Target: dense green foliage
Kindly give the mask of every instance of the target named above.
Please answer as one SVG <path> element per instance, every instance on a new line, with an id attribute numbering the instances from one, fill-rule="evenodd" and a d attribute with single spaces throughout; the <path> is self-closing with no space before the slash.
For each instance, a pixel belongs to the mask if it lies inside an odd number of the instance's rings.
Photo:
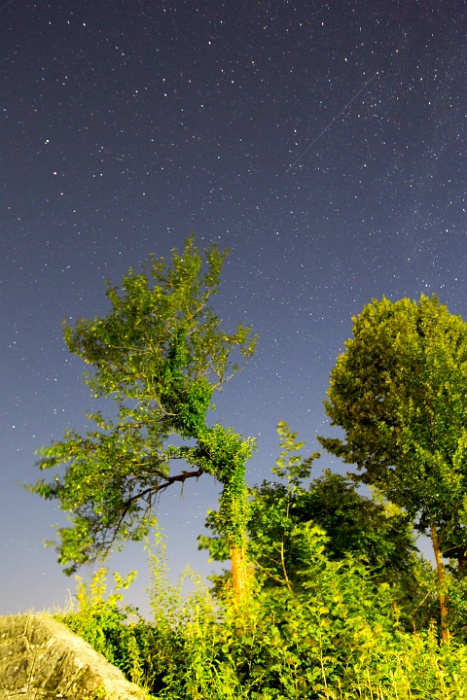
<path id="1" fill-rule="evenodd" d="M 250 560 L 257 570 L 255 585 L 241 608 L 233 598 L 228 579 L 221 577 L 211 591 L 191 574 L 195 591 L 188 597 L 182 595 L 182 582 L 176 587 L 169 582 L 162 537 L 157 536 L 157 550 L 148 554 L 153 577 L 148 591 L 153 615 L 152 622 L 142 620 L 133 609 L 123 606 L 120 593 L 105 596 L 102 570 L 87 588 L 79 579 L 76 609 L 61 618 L 155 697 L 170 700 L 282 699 L 389 700 L 455 700 L 467 697 L 467 648 L 463 643 L 461 623 L 451 644 L 441 644 L 436 623 L 431 618 L 436 589 L 427 564 L 416 558 L 408 525 L 398 508 L 360 496 L 347 479 L 328 473 L 312 481 L 306 490 L 301 481 L 309 476 L 314 456 L 303 461 L 298 451 L 302 446 L 285 423 L 279 424 L 282 452 L 272 472 L 280 481 L 266 483 L 253 491 L 250 526 Z M 221 553 L 223 537 L 208 539 L 206 543 Z M 116 578 L 117 585 L 126 588 L 134 574 L 127 579 Z M 319 517 L 327 524 L 328 533 L 316 523 Z"/>
<path id="2" fill-rule="evenodd" d="M 440 646 L 436 629 L 430 624 L 426 629 L 410 632 L 401 629 L 389 584 L 375 585 L 367 569 L 351 555 L 340 561 L 332 561 L 326 554 L 328 539 L 318 527 L 307 527 L 308 568 L 301 570 L 303 585 L 297 593 L 286 586 L 269 588 L 258 585 L 242 611 L 227 595 L 220 605 L 196 579 L 194 593 L 187 598 L 181 594 L 181 587 L 170 585 L 161 549 L 150 555 L 153 577 L 149 593 L 153 614 L 153 622 L 144 622 L 120 602 L 118 593 L 103 597 L 103 572 L 87 587 L 80 582 L 77 608 L 60 617 L 150 693 L 151 697 L 169 700 L 224 700 L 237 698 L 294 700 L 365 699 L 408 700 L 414 698 L 429 700 L 456 700 L 467 697 L 467 647 L 454 641 Z"/>
<path id="3" fill-rule="evenodd" d="M 346 342 L 346 351 L 340 356 L 332 373 L 326 408 L 333 424 L 345 428 L 345 439 L 321 438 L 322 445 L 348 462 L 356 464 L 361 471 L 363 482 L 377 485 L 390 501 L 401 505 L 413 519 L 418 530 L 429 535 L 431 520 L 435 521 L 439 531 L 445 531 L 442 546 L 463 560 L 462 550 L 467 544 L 467 536 L 463 527 L 464 497 L 467 487 L 467 325 L 460 317 L 451 315 L 436 299 L 422 296 L 419 304 L 406 299 L 393 303 L 385 299 L 369 304 L 354 321 L 353 338 Z"/>
<path id="4" fill-rule="evenodd" d="M 345 438 L 319 438 L 326 449 L 358 467 L 361 481 L 377 486 L 389 501 L 400 506 L 412 520 L 414 529 L 431 537 L 438 571 L 440 607 L 443 627 L 448 628 L 448 600 L 444 556 L 458 562 L 450 570 L 461 579 L 466 573 L 467 549 L 467 325 L 461 317 L 452 315 L 434 296 L 430 299 L 422 295 L 419 303 L 404 299 L 393 303 L 386 299 L 372 301 L 354 320 L 352 338 L 346 342 L 346 350 L 338 359 L 332 373 L 326 408 L 332 424 L 344 428 Z"/>
<path id="5" fill-rule="evenodd" d="M 212 404 L 212 393 L 224 384 L 254 352 L 256 341 L 249 328 L 239 324 L 233 333 L 228 333 L 208 303 L 218 290 L 220 272 L 227 252 L 221 252 L 214 246 L 207 250 L 204 260 L 192 239 L 188 239 L 182 252 L 173 249 L 170 264 L 153 257 L 140 274 L 131 269 L 119 288 L 109 285 L 106 293 L 111 306 L 107 316 L 78 320 L 74 326 L 65 325 L 65 341 L 69 349 L 93 369 L 84 376 L 93 396 L 109 398 L 113 401 L 113 417 L 105 417 L 100 411 L 87 416 L 97 426 L 82 436 L 72 430 L 67 431 L 63 439 L 41 449 L 39 465 L 42 470 L 65 467 L 64 474 L 57 473 L 51 481 L 41 480 L 29 489 L 47 499 L 57 499 L 71 523 L 71 527 L 59 528 L 59 560 L 69 574 L 81 565 L 106 555 L 115 544 L 142 539 L 154 523 L 154 504 L 159 494 L 170 485 L 209 473 L 223 485 L 220 505 L 223 529 L 233 546 L 243 546 L 246 501 L 244 494 L 245 463 L 251 454 L 254 443 L 219 425 L 208 427 L 206 415 Z M 171 465 L 182 459 L 190 468 L 172 474 Z M 190 442 L 177 446 L 168 444 L 167 439 L 174 434 Z"/>
<path id="6" fill-rule="evenodd" d="M 358 492 L 352 479 L 326 470 L 321 476 L 309 481 L 307 488 L 302 481 L 310 477 L 313 461 L 320 456 L 316 453 L 304 460 L 299 453 L 304 446 L 284 421 L 278 428 L 282 452 L 272 472 L 276 477 L 276 481 L 266 481 L 250 490 L 250 516 L 247 528 L 249 537 L 249 557 L 264 587 L 286 587 L 291 591 L 302 590 L 307 580 L 306 573 L 309 562 L 308 530 L 317 526 L 327 535 L 326 556 L 332 561 L 344 561 L 350 556 L 364 564 L 367 574 L 375 584 L 387 583 L 391 586 L 393 599 L 399 605 L 401 622 L 410 630 L 413 626 L 427 625 L 438 612 L 433 608 L 432 567 L 418 555 L 408 517 L 397 506 L 363 496 Z M 213 560 L 226 561 L 229 556 L 227 542 L 217 526 L 217 512 L 209 512 L 206 524 L 214 535 L 199 537 L 200 548 L 208 549 Z M 230 571 L 222 575 L 211 576 L 216 591 L 221 597 L 230 578 Z"/>
<path id="7" fill-rule="evenodd" d="M 59 561 L 68 573 L 107 554 L 116 544 L 146 538 L 154 523 L 154 506 L 160 493 L 171 485 L 209 473 L 221 483 L 219 508 L 206 516 L 211 535 L 199 541 L 217 561 L 232 560 L 232 571 L 212 578 L 214 586 L 208 589 L 190 572 L 194 591 L 188 598 L 169 582 L 162 537 L 148 559 L 153 573 L 149 594 L 153 620 L 144 620 L 136 609 L 123 603 L 123 592 L 137 575 L 115 576 L 116 592 L 106 593 L 106 570 L 100 567 L 88 585 L 80 579 L 72 607 L 58 616 L 153 697 L 168 700 L 303 700 L 456 700 L 467 697 L 467 563 L 467 324 L 433 299 L 372 302 L 354 321 L 354 334 L 334 367 L 326 409 L 334 425 L 344 428 L 344 439 L 320 438 L 324 447 L 360 469 L 359 475 L 344 476 L 327 471 L 312 479 L 312 467 L 319 454 L 301 457 L 303 446 L 284 421 L 278 425 L 281 449 L 271 480 L 247 489 L 244 467 L 255 444 L 228 428 L 207 422 L 214 394 L 255 351 L 256 338 L 241 324 L 229 335 L 209 304 L 217 292 L 225 254 L 211 247 L 203 258 L 190 238 L 181 254 L 174 249 L 170 263 L 152 258 L 140 274 L 131 269 L 119 288 L 108 286 L 109 314 L 65 327 L 66 346 L 92 368 L 85 379 L 94 397 L 114 400 L 109 418 L 98 412 L 88 415 L 93 427 L 83 436 L 70 429 L 62 440 L 40 450 L 40 469 L 65 468 L 49 481 L 42 479 L 29 489 L 47 499 L 57 499 L 72 525 L 58 530 Z M 431 535 L 436 559 L 436 570 L 417 553 L 414 536 L 416 531 Z M 370 486 L 370 496 L 363 496 L 356 485 L 359 480 Z M 171 471 L 181 461 L 186 468 Z"/>

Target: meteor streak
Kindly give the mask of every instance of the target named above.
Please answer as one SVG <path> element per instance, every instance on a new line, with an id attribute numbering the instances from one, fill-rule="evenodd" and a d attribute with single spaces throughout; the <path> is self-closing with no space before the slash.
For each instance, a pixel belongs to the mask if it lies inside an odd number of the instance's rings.
<path id="1" fill-rule="evenodd" d="M 377 70 L 372 77 L 362 86 L 344 106 L 321 131 L 309 145 L 305 148 L 288 168 L 285 172 L 287 175 L 297 165 L 311 148 L 318 142 L 325 132 L 329 130 L 335 122 L 343 113 L 357 98 L 360 94 L 364 92 L 379 73 Z"/>

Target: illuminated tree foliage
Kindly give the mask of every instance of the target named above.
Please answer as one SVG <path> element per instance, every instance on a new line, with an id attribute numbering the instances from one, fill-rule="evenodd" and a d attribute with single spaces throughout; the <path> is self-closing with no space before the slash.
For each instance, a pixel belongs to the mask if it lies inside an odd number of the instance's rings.
<path id="1" fill-rule="evenodd" d="M 448 581 L 444 559 L 451 558 L 457 561 L 454 572 L 458 578 L 465 575 L 467 555 L 467 325 L 461 317 L 450 314 L 434 295 L 431 299 L 422 295 L 419 303 L 404 299 L 393 303 L 384 298 L 367 305 L 359 316 L 354 318 L 353 335 L 332 371 L 326 410 L 332 424 L 344 428 L 345 438 L 319 438 L 322 445 L 330 452 L 357 466 L 361 472 L 360 481 L 377 486 L 388 500 L 402 507 L 412 519 L 417 530 L 431 537 L 437 566 L 443 639 L 449 639 Z"/>
<path id="2" fill-rule="evenodd" d="M 66 467 L 49 481 L 41 480 L 28 488 L 46 499 L 56 499 L 71 523 L 70 527 L 58 528 L 59 561 L 70 574 L 81 565 L 107 555 L 112 548 L 130 540 L 138 541 L 147 534 L 154 520 L 154 508 L 158 495 L 172 484 L 209 473 L 222 484 L 220 503 L 222 528 L 230 543 L 233 560 L 242 565 L 247 501 L 244 482 L 245 463 L 251 454 L 254 443 L 217 424 L 210 428 L 206 423 L 213 395 L 255 352 L 256 338 L 248 327 L 239 324 L 233 333 L 228 333 L 209 304 L 219 285 L 221 269 L 228 251 L 220 252 L 214 245 L 205 252 L 205 261 L 190 237 L 180 253 L 174 249 L 170 263 L 152 257 L 139 274 L 131 268 L 119 288 L 108 284 L 106 294 L 111 308 L 106 316 L 78 320 L 74 326 L 64 325 L 64 335 L 69 351 L 81 357 L 92 369 L 85 373 L 85 380 L 95 398 L 111 398 L 115 407 L 109 418 L 98 411 L 87 416 L 94 426 L 83 436 L 72 430 L 66 432 L 63 439 L 40 449 L 39 467 L 43 470 Z M 170 435 L 178 435 L 186 444 L 175 446 L 168 443 Z M 178 462 L 185 462 L 175 473 L 172 466 Z M 238 586 L 243 586 L 240 566 Z"/>
<path id="3" fill-rule="evenodd" d="M 304 591 L 309 581 L 310 554 L 309 533 L 317 529 L 326 535 L 325 554 L 330 561 L 345 561 L 350 556 L 364 561 L 375 584 L 386 582 L 390 584 L 403 614 L 404 622 L 412 623 L 411 612 L 423 599 L 426 594 L 423 565 L 418 559 L 408 516 L 396 506 L 365 497 L 358 493 L 355 483 L 348 477 L 325 470 L 319 477 L 310 480 L 313 464 L 319 452 L 302 459 L 300 452 L 305 445 L 284 421 L 277 426 L 282 451 L 272 471 L 275 479 L 250 488 L 250 515 L 248 523 L 248 548 L 249 560 L 264 588 L 286 587 L 290 592 Z M 218 513 L 210 510 L 206 523 L 214 536 L 202 536 L 198 538 L 200 548 L 209 550 L 212 560 L 223 561 L 229 559 L 229 545 L 217 526 Z M 211 577 L 217 594 L 222 597 L 230 572 Z"/>

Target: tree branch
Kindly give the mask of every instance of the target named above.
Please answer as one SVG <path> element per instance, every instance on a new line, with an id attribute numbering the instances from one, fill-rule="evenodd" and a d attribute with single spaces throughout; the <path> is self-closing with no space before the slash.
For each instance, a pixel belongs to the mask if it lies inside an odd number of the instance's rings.
<path id="1" fill-rule="evenodd" d="M 167 477 L 160 472 L 156 472 L 156 474 L 165 480 L 164 483 L 152 486 L 137 494 L 131 497 L 126 501 L 125 505 L 126 509 L 133 501 L 143 498 L 149 494 L 153 495 L 164 490 L 174 483 L 179 482 L 183 483 L 190 478 L 199 478 L 205 472 L 201 467 L 198 470 L 191 472 L 184 470 L 179 474 L 173 476 Z"/>

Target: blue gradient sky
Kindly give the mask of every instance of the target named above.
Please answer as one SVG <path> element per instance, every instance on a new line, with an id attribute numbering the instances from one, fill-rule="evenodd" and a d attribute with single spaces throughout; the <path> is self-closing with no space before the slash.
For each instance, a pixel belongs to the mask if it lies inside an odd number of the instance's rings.
<path id="1" fill-rule="evenodd" d="M 256 357 L 219 397 L 217 419 L 258 440 L 259 449 L 248 467 L 250 484 L 266 479 L 278 453 L 276 422 L 285 418 L 313 452 L 316 434 L 330 434 L 322 405 L 330 371 L 351 330 L 351 317 L 374 297 L 414 298 L 435 292 L 452 312 L 467 316 L 465 177 L 465 5 L 461 1 L 297 2 L 284 0 L 223 2 L 115 0 L 111 3 L 15 0 L 0 7 L 0 52 L 2 88 L 0 92 L 0 384 L 3 390 L 0 411 L 0 614 L 61 605 L 75 582 L 62 575 L 54 550 L 45 550 L 40 542 L 53 536 L 52 525 L 62 521 L 56 505 L 24 492 L 19 483 L 37 480 L 34 449 L 61 437 L 64 428 L 84 429 L 85 411 L 94 408 L 81 376 L 83 365 L 65 351 L 60 321 L 105 312 L 104 279 L 115 282 L 151 253 L 166 255 L 193 231 L 201 248 L 215 241 L 231 248 L 216 306 L 228 326 L 244 319 L 262 336 Z M 174 576 L 187 562 L 204 574 L 212 568 L 195 546 L 207 509 L 216 505 L 217 487 L 207 476 L 195 484 L 187 483 L 183 501 L 178 490 L 162 495 L 159 512 Z M 122 574 L 137 567 L 142 573 L 128 596 L 145 610 L 147 570 L 142 546 L 131 545 L 111 562 Z M 315 467 L 345 468 L 327 455 Z"/>

